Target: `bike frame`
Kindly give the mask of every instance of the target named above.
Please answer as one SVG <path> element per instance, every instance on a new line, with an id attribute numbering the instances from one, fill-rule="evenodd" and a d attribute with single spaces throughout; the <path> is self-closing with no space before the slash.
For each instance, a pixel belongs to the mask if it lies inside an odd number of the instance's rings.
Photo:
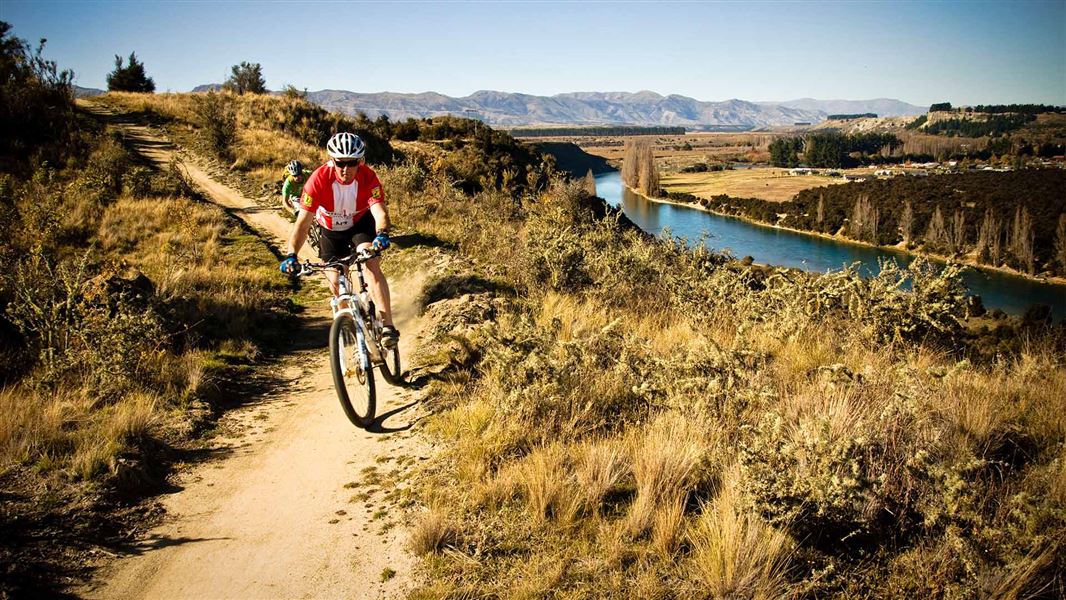
<path id="1" fill-rule="evenodd" d="M 360 343 L 367 348 L 369 364 L 363 366 L 370 369 L 370 364 L 379 363 L 384 360 L 377 342 L 376 334 L 367 331 L 367 322 L 373 322 L 377 315 L 370 315 L 369 293 L 362 270 L 362 264 L 355 264 L 360 290 L 356 293 L 352 292 L 349 277 L 347 273 L 353 266 L 349 264 L 346 268 L 334 267 L 338 273 L 337 285 L 338 289 L 338 295 L 331 299 L 331 308 L 334 320 L 342 315 L 348 315 L 355 321 Z"/>

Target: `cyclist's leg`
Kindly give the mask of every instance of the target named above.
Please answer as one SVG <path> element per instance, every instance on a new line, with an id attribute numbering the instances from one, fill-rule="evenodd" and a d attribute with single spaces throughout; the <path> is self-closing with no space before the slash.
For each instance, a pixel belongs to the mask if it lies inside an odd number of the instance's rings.
<path id="1" fill-rule="evenodd" d="M 324 262 L 348 256 L 352 250 L 351 230 L 342 232 L 332 232 L 323 228 L 320 233 L 319 257 Z M 336 297 L 339 293 L 338 284 L 338 274 L 333 269 L 326 269 L 324 273 L 329 283 L 332 294 Z"/>
<path id="2" fill-rule="evenodd" d="M 390 328 L 394 327 L 391 312 L 391 297 L 387 281 L 380 267 L 380 258 L 374 258 L 364 264 L 364 272 L 369 290 L 373 298 L 384 325 Z M 375 220 L 368 210 L 353 228 L 356 232 L 353 238 L 353 244 L 359 249 L 369 249 L 375 236 Z"/>

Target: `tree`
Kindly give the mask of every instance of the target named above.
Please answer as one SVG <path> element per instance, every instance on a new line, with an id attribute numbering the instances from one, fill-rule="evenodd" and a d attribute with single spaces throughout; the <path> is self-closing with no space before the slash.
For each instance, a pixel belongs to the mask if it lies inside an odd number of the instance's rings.
<path id="1" fill-rule="evenodd" d="M 992 208 L 987 208 L 985 212 L 983 220 L 978 232 L 978 237 L 976 245 L 976 249 L 979 261 L 994 265 L 998 265 L 1000 260 L 1001 244 L 1001 226 Z"/>
<path id="2" fill-rule="evenodd" d="M 115 70 L 108 74 L 106 79 L 109 91 L 137 92 L 150 93 L 155 92 L 155 85 L 153 79 L 146 76 L 144 64 L 138 61 L 134 52 L 130 53 L 127 66 L 123 66 L 123 59 L 115 54 Z"/>
<path id="3" fill-rule="evenodd" d="M 1026 206 L 1020 206 L 1016 208 L 1010 238 L 1009 249 L 1017 267 L 1029 273 L 1033 273 L 1035 265 L 1034 244 L 1034 230 L 1031 216 Z"/>
<path id="4" fill-rule="evenodd" d="M 1066 212 L 1059 215 L 1056 232 L 1053 257 L 1060 275 L 1066 274 Z"/>
<path id="5" fill-rule="evenodd" d="M 45 40 L 34 51 L 21 39 L 10 35 L 11 24 L 0 20 L 0 172 L 9 172 L 7 159 L 21 157 L 28 158 L 30 149 L 45 147 L 58 152 L 64 146 L 45 143 L 62 138 L 69 134 L 73 120 L 73 73 L 68 70 L 59 70 L 55 62 L 45 60 L 42 56 Z"/>
<path id="6" fill-rule="evenodd" d="M 909 248 L 913 242 L 914 214 L 912 202 L 909 199 L 905 204 L 904 209 L 899 221 L 899 230 L 905 247 Z"/>
<path id="7" fill-rule="evenodd" d="M 925 238 L 925 242 L 928 249 L 934 252 L 942 251 L 948 248 L 950 242 L 949 235 L 947 231 L 944 218 L 939 205 L 935 209 L 933 216 L 930 221 L 928 229 Z"/>
<path id="8" fill-rule="evenodd" d="M 878 242 L 879 214 L 879 209 L 872 203 L 867 195 L 862 195 L 856 200 L 853 211 L 852 218 L 849 224 L 849 232 L 852 238 L 859 240 L 864 240 L 875 244 Z"/>
<path id="9" fill-rule="evenodd" d="M 266 83 L 262 73 L 262 68 L 260 63 L 250 63 L 242 61 L 239 65 L 232 66 L 232 74 L 230 78 L 224 85 L 225 88 L 234 91 L 239 94 L 251 93 L 254 94 L 262 94 L 266 92 Z"/>
<path id="10" fill-rule="evenodd" d="M 650 142 L 643 139 L 638 140 L 627 140 L 623 160 L 621 173 L 623 182 L 626 186 L 639 191 L 645 195 L 649 196 L 658 194 L 660 189 L 659 184 L 660 179 L 657 165 L 656 165 Z"/>
<path id="11" fill-rule="evenodd" d="M 640 154 L 640 168 L 639 172 L 640 186 L 640 190 L 647 196 L 658 195 L 660 190 L 660 178 L 658 168 L 655 162 L 650 142 L 645 142 L 642 146 Z"/>
<path id="12" fill-rule="evenodd" d="M 635 140 L 626 140 L 625 145 L 621 171 L 621 177 L 624 185 L 631 188 L 637 188 L 639 185 L 639 173 L 637 143 Z"/>
<path id="13" fill-rule="evenodd" d="M 587 173 L 583 181 L 583 185 L 585 190 L 589 196 L 596 196 L 597 194 L 595 179 L 592 169 L 590 168 Z"/>
<path id="14" fill-rule="evenodd" d="M 950 248 L 952 253 L 963 253 L 965 245 L 965 214 L 961 209 L 957 209 L 953 214 L 952 221 L 952 228 L 950 238 Z"/>
<path id="15" fill-rule="evenodd" d="M 802 150 L 803 142 L 801 138 L 781 138 L 770 143 L 769 148 L 772 166 L 783 167 L 795 167 L 799 165 L 798 153 Z"/>

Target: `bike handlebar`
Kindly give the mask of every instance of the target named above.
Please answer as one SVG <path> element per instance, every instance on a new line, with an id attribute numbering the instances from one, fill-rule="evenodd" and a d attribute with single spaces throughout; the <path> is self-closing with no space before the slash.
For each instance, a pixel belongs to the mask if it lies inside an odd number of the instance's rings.
<path id="1" fill-rule="evenodd" d="M 312 274 L 327 269 L 337 269 L 354 264 L 362 264 L 381 255 L 381 250 L 359 250 L 349 256 L 322 263 L 311 263 L 309 260 L 299 264 L 300 268 L 295 274 L 297 276 L 303 276 Z"/>

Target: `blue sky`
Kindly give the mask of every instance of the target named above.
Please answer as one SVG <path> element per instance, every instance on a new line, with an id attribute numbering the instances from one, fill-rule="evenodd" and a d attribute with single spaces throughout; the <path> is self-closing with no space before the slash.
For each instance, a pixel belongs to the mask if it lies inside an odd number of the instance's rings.
<path id="1" fill-rule="evenodd" d="M 45 56 L 76 72 L 79 86 L 102 88 L 116 56 L 135 51 L 160 91 L 187 91 L 199 84 L 225 81 L 232 65 L 244 61 L 260 63 L 271 90 L 289 84 L 310 90 L 339 89 L 363 92 L 436 92 L 459 97 L 484 89 L 545 95 L 576 91 L 652 91 L 714 101 L 736 98 L 756 100 L 894 98 L 921 105 L 944 101 L 960 104 L 1029 102 L 1066 105 L 1066 0 L 1039 1 L 843 2 L 535 2 L 531 1 L 404 2 L 100 1 L 0 0 L 0 19 L 12 23 L 15 35 L 33 43 L 47 37 Z"/>

